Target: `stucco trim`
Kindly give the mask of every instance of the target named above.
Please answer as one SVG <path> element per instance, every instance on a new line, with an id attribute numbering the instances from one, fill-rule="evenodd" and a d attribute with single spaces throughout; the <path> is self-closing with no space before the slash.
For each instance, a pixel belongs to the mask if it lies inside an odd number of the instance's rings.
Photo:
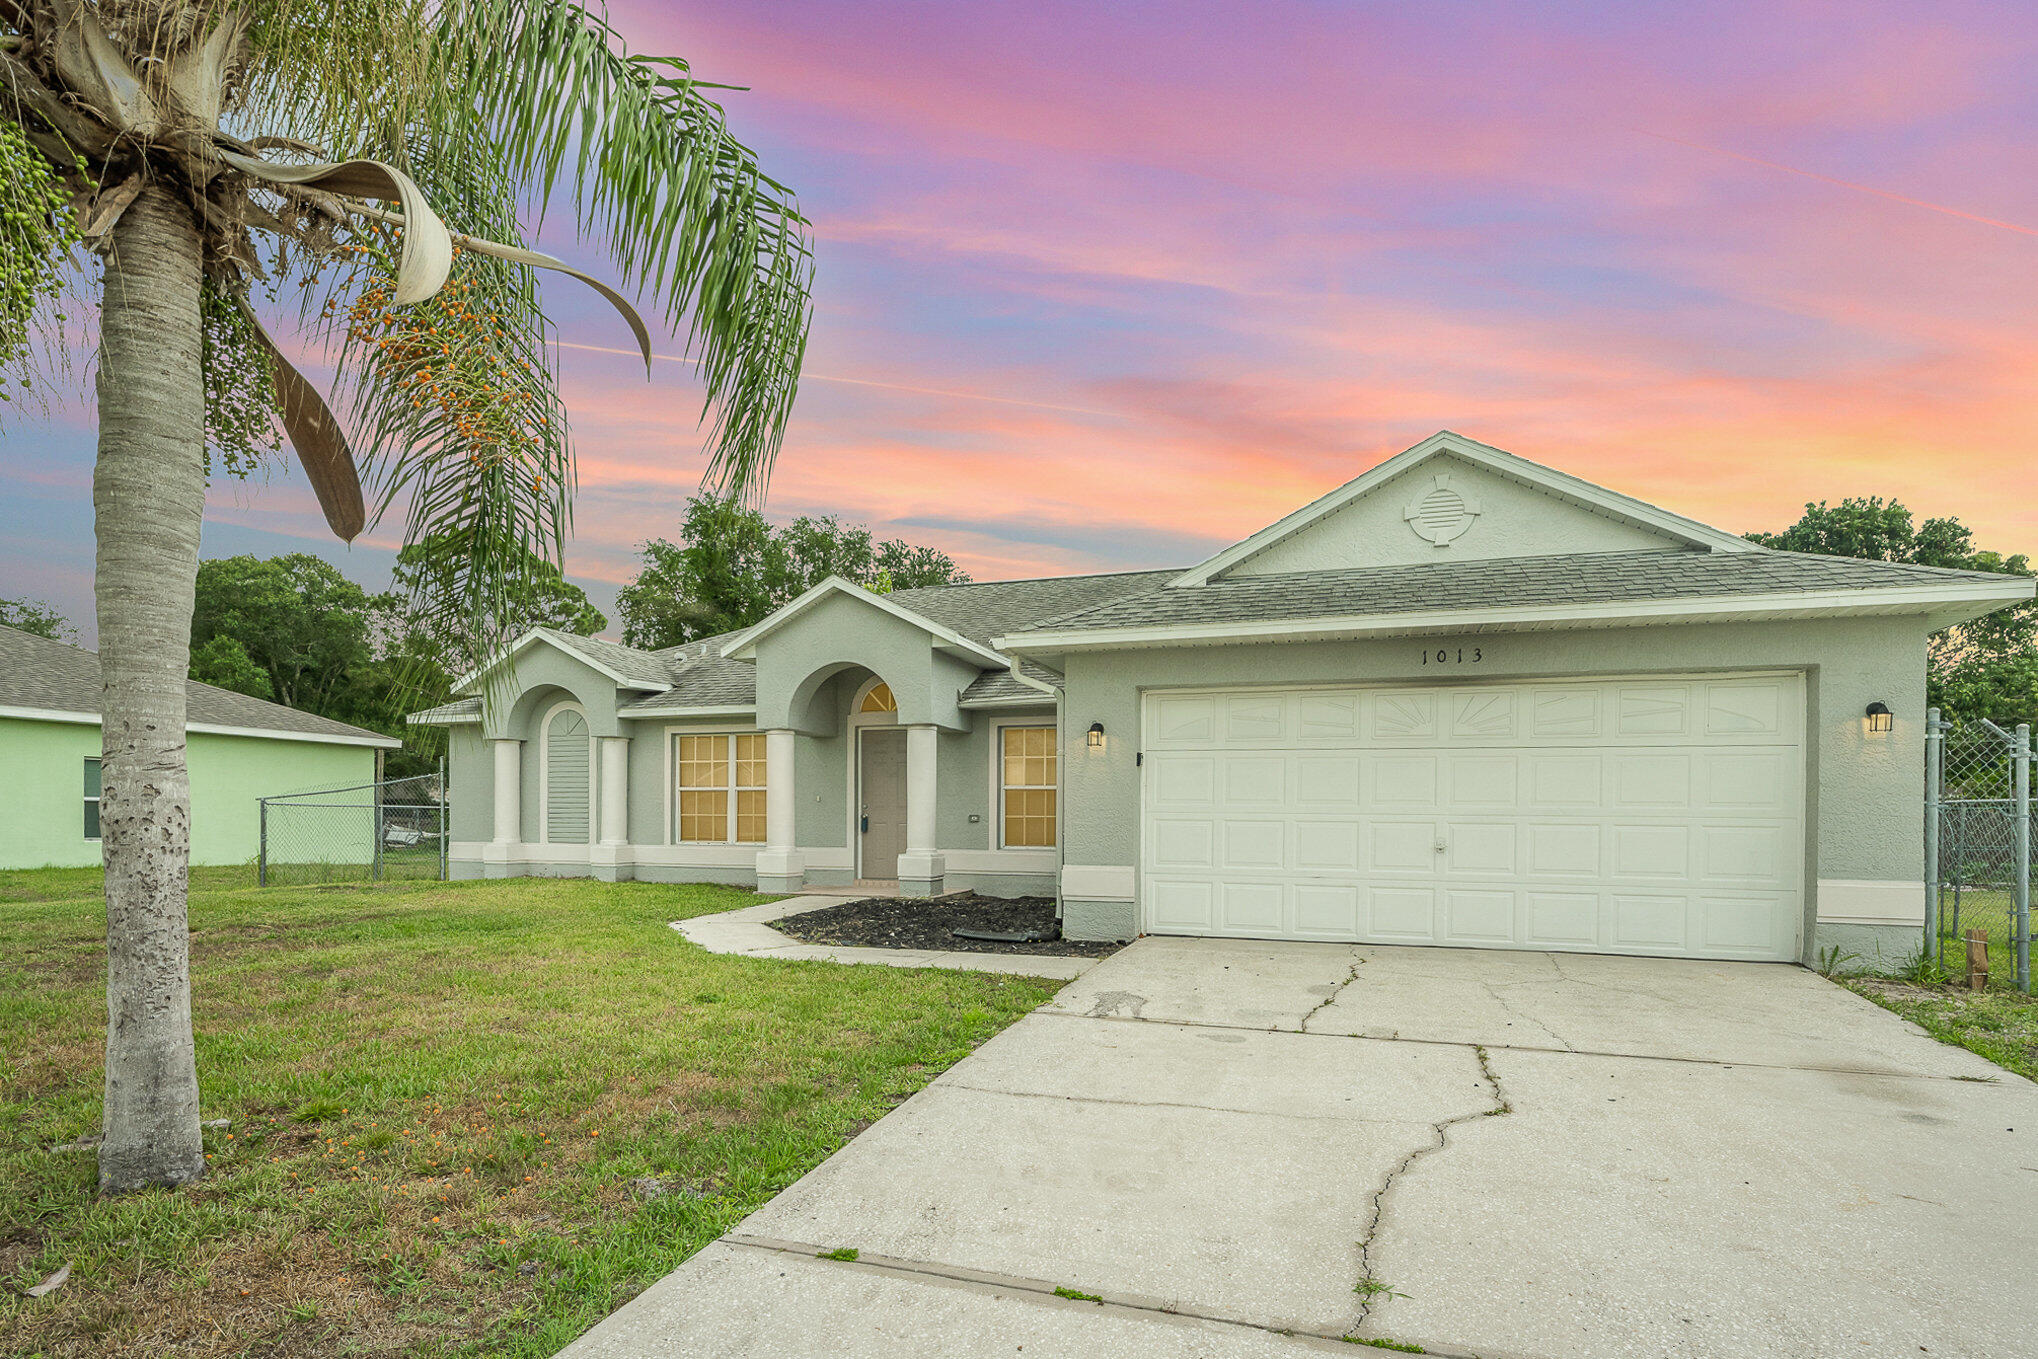
<path id="1" fill-rule="evenodd" d="M 1170 584 L 1186 587 L 1204 584 L 1233 567 L 1344 508 L 1379 485 L 1432 458 L 1449 455 L 1585 508 L 1718 551 L 1753 551 L 1754 545 L 1735 535 L 1445 430 L 1390 458 L 1333 491 L 1196 565 Z"/>
<path id="2" fill-rule="evenodd" d="M 1310 619 L 1037 631 L 997 637 L 996 646 L 1019 653 L 1121 649 L 1148 646 L 1325 640 L 1424 632 L 1458 632 L 1547 626 L 1561 628 L 1636 626 L 1664 622 L 1717 622 L 1878 614 L 1930 614 L 1957 605 L 1985 605 L 1981 612 L 2030 599 L 2038 583 L 2026 578 L 2006 577 L 2004 586 L 1968 581 L 1939 585 L 1680 598 L 1323 617 Z"/>
<path id="3" fill-rule="evenodd" d="M 1823 924 L 1898 925 L 1921 928 L 1924 922 L 1926 887 L 1924 881 L 1831 879 L 1818 880 L 1817 922 Z"/>
<path id="4" fill-rule="evenodd" d="M 1132 902 L 1136 900 L 1136 872 L 1131 866 L 1102 866 L 1066 864 L 1061 871 L 1061 885 L 1064 896 L 1088 900 Z"/>
<path id="5" fill-rule="evenodd" d="M 1005 670 L 1011 663 L 1009 658 L 839 576 L 830 576 L 726 644 L 721 653 L 725 658 L 754 661 L 757 642 L 782 628 L 824 600 L 838 594 L 863 602 L 935 637 L 938 648 L 977 661 L 988 668 Z"/>
<path id="6" fill-rule="evenodd" d="M 186 723 L 186 733 L 388 749 L 397 749 L 403 745 L 400 739 L 381 736 L 355 736 L 332 733 L 295 732 L 278 729 L 241 727 L 207 723 Z M 100 726 L 102 719 L 100 714 L 41 708 L 0 705 L 0 718 L 70 724 Z"/>

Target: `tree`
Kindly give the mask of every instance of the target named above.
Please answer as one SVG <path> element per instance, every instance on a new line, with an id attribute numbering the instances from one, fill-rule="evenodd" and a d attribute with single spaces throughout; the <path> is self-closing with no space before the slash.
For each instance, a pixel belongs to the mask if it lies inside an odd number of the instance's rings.
<path id="1" fill-rule="evenodd" d="M 2012 575 L 2034 574 L 2026 554 L 2006 555 L 1974 548 L 1972 531 L 1953 517 L 1935 517 L 1915 525 L 1911 512 L 1898 501 L 1849 497 L 1836 507 L 1823 502 L 1807 504 L 1800 520 L 1778 533 L 1747 533 L 1749 541 L 1783 550 Z M 1935 633 L 1928 644 L 1928 702 L 1955 717 L 1986 718 L 2006 725 L 2038 721 L 2038 604 L 2023 604 Z"/>
<path id="2" fill-rule="evenodd" d="M 560 198 L 700 361 L 711 485 L 733 495 L 757 490 L 782 440 L 805 343 L 811 258 L 806 227 L 783 187 L 764 176 L 681 61 L 629 55 L 603 17 L 568 0 L 0 0 L 0 365 L 16 388 L 30 380 L 40 338 L 65 343 L 62 297 L 81 243 L 98 254 L 96 590 L 104 696 L 102 833 L 108 930 L 108 1044 L 100 1184 L 108 1193 L 195 1180 L 204 1167 L 191 1036 L 185 884 L 189 850 L 184 687 L 207 472 L 244 472 L 287 438 L 337 536 L 350 540 L 368 523 L 370 504 L 339 419 L 269 337 L 250 303 L 257 287 L 301 305 L 335 343 L 378 514 L 401 504 L 408 540 L 439 538 L 475 648 L 528 553 L 559 560 L 574 475 L 534 271 L 572 272 L 622 309 L 649 364 L 650 330 L 618 291 L 521 245 L 519 219 Z"/>
<path id="3" fill-rule="evenodd" d="M 244 555 L 200 562 L 196 576 L 190 640 L 192 677 L 344 722 L 376 718 L 348 700 L 361 668 L 371 660 L 369 595 L 323 559 L 300 552 L 266 560 Z M 236 675 L 268 691 L 235 682 Z M 243 663 L 262 679 L 246 674 Z"/>
<path id="4" fill-rule="evenodd" d="M 476 669 L 486 657 L 470 651 L 468 629 L 458 625 L 458 610 L 448 602 L 458 600 L 458 581 L 446 567 L 453 554 L 430 543 L 405 547 L 399 552 L 390 590 L 373 599 L 377 629 L 388 652 L 428 656 L 457 676 Z M 536 626 L 591 637 L 607 629 L 609 620 L 554 563 L 534 554 L 518 566 L 500 601 L 502 616 L 491 621 L 487 633 L 514 637 Z"/>
<path id="5" fill-rule="evenodd" d="M 25 599 L 0 599 L 0 626 L 10 627 L 52 640 L 69 641 L 76 638 L 76 631 L 61 614 L 46 604 Z"/>
<path id="6" fill-rule="evenodd" d="M 758 511 L 722 498 L 698 497 L 689 501 L 678 545 L 659 538 L 643 544 L 641 571 L 617 596 L 627 645 L 657 649 L 750 626 L 832 574 L 881 592 L 969 581 L 946 554 L 895 539 L 875 541 L 869 528 L 843 525 L 834 517 L 803 517 L 776 529 Z"/>

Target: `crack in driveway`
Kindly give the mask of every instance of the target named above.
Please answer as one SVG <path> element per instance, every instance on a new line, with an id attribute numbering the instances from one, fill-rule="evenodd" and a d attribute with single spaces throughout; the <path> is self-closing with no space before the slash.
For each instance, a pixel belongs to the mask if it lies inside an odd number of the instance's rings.
<path id="1" fill-rule="evenodd" d="M 1514 983 L 1484 982 L 1480 983 L 1504 1012 L 1542 1031 L 1563 1051 L 1575 1051 L 1575 1047 L 1556 1032 L 1546 1021 L 1518 1009 L 1502 992 L 1503 987 L 1511 985 L 1539 985 L 1543 983 L 1531 981 Z"/>
<path id="2" fill-rule="evenodd" d="M 1390 1290 L 1372 1275 L 1370 1252 L 1378 1239 L 1386 1211 L 1388 1195 L 1400 1178 L 1421 1160 L 1447 1147 L 1450 1128 L 1472 1120 L 1511 1113 L 1513 1108 L 1491 1066 L 1486 1048 L 1474 1045 L 1473 1049 L 1482 1080 L 1492 1090 L 1493 1107 L 1437 1121 L 1431 1125 L 1433 1140 L 1416 1148 L 1389 1169 L 1372 1197 L 1372 1206 L 1358 1243 L 1358 1279 L 1354 1289 L 1360 1295 L 1359 1312 L 1349 1331 L 1355 1334 L 1367 1321 L 1381 1298 L 1393 1295 Z"/>
<path id="3" fill-rule="evenodd" d="M 1365 960 L 1361 958 L 1353 962 L 1345 979 L 1333 985 L 1319 1003 L 1303 1014 L 1297 1030 L 1307 1034 L 1309 1021 L 1337 1000 L 1347 988 L 1357 980 L 1360 968 Z"/>

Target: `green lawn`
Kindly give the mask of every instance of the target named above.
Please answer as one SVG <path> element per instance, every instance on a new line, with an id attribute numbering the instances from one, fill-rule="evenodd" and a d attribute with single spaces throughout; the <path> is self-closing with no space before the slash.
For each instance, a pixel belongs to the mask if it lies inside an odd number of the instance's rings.
<path id="1" fill-rule="evenodd" d="M 205 1118 L 232 1122 L 207 1134 L 208 1176 L 184 1191 L 98 1201 L 92 1154 L 46 1149 L 97 1131 L 104 1023 L 103 924 L 95 870 L 0 873 L 0 1355 L 548 1355 L 770 1197 L 935 1075 L 1053 993 L 1055 983 L 982 974 L 746 959 L 712 955 L 684 941 L 666 922 L 756 901 L 731 888 L 534 880 L 253 889 L 236 870 L 200 870 L 192 901 L 196 1026 Z M 20 1292 L 69 1260 L 70 1282 L 39 1301 Z"/>
<path id="2" fill-rule="evenodd" d="M 1942 1041 L 1962 1046 L 2028 1078 L 2038 1079 L 2038 1000 L 2015 989 L 2015 954 L 2011 896 L 2006 890 L 1966 889 L 1959 903 L 1959 929 L 1981 928 L 1989 934 L 1990 984 L 1984 991 L 1973 992 L 1964 985 L 1965 943 L 1950 935 L 1942 939 L 1939 965 L 1914 964 L 1902 980 L 1867 977 L 1841 978 L 1852 989 L 1920 1025 Z M 1942 924 L 1949 933 L 1954 927 L 1955 896 L 1950 888 L 1942 895 Z"/>

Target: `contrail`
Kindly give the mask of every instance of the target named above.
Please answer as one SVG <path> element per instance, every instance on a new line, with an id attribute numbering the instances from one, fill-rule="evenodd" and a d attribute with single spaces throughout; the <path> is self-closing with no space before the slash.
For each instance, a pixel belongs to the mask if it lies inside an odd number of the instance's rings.
<path id="1" fill-rule="evenodd" d="M 1060 412 L 1115 418 L 1119 413 L 1115 412 L 946 389 L 939 389 L 803 371 L 802 380 L 866 387 L 1032 408 Z M 636 358 L 641 356 L 638 350 L 600 346 L 556 340 L 558 348 Z M 697 365 L 698 359 L 666 354 L 653 354 L 656 358 Z"/>
<path id="2" fill-rule="evenodd" d="M 1689 148 L 1758 165 L 1831 185 L 1850 189 L 1957 218 L 2030 236 L 2038 236 L 2038 228 L 1984 216 L 1948 206 L 1737 152 L 1652 132 L 1644 131 L 1643 135 Z"/>

